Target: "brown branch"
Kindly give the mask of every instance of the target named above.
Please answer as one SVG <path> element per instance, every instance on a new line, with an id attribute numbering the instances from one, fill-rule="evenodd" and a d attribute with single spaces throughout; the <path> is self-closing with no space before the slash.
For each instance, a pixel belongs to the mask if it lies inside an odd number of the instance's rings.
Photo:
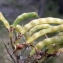
<path id="1" fill-rule="evenodd" d="M 6 49 L 9 55 L 14 62 L 15 63 L 16 63 L 14 58 L 13 57 L 10 53 L 5 43 L 4 44 Z"/>
<path id="2" fill-rule="evenodd" d="M 14 62 L 9 59 L 9 58 L 5 58 L 12 63 Z"/>

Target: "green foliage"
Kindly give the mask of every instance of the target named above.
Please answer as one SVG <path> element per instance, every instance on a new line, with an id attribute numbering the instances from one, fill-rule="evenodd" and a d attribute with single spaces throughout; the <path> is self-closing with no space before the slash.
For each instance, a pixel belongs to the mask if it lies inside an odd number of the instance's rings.
<path id="1" fill-rule="evenodd" d="M 10 25 L 8 21 L 4 18 L 1 12 L 0 13 L 0 21 L 3 22 L 4 26 L 7 28 L 9 35 L 11 46 L 13 50 L 14 51 L 12 51 L 16 58 L 16 60 L 12 57 L 14 56 L 10 54 L 5 43 L 5 46 L 7 50 L 7 51 L 12 59 L 14 61 L 11 61 L 15 63 L 15 62 L 19 63 L 20 57 L 22 56 L 18 55 L 18 51 L 21 50 L 19 51 L 23 51 L 23 49 L 27 49 L 25 48 L 30 47 L 31 49 L 31 50 L 28 55 L 26 59 L 24 61 L 28 60 L 29 61 L 31 62 L 31 58 L 33 57 L 33 63 L 40 63 L 45 61 L 46 63 L 46 60 L 52 56 L 53 57 L 55 57 L 58 52 L 62 52 L 58 50 L 62 48 L 63 48 L 63 19 L 56 18 L 50 17 L 44 18 L 40 18 L 39 17 L 37 13 L 34 12 L 24 13 L 16 18 L 16 19 L 12 25 Z M 38 19 L 31 20 L 31 21 L 23 26 L 19 25 L 20 22 L 29 18 L 35 18 L 33 17 L 37 17 Z M 51 34 L 55 32 L 57 32 L 57 35 L 54 36 L 53 34 L 53 37 L 49 37 L 48 38 L 47 33 L 51 33 Z M 46 38 L 45 38 L 41 40 L 37 43 L 35 43 L 35 39 L 36 40 L 39 38 L 44 36 L 44 34 Z M 20 42 L 21 40 L 21 44 Z M 46 51 L 43 51 L 44 50 Z M 21 53 L 22 55 L 22 52 Z"/>

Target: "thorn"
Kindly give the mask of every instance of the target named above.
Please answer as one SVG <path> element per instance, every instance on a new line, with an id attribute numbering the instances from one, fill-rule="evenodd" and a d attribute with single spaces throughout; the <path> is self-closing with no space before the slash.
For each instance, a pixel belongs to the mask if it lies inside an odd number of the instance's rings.
<path id="1" fill-rule="evenodd" d="M 45 37 L 48 38 L 48 37 L 45 33 Z"/>

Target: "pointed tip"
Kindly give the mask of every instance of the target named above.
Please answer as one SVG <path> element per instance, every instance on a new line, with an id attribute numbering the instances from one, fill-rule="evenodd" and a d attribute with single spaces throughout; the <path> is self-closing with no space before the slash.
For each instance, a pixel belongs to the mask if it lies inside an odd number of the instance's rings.
<path id="1" fill-rule="evenodd" d="M 0 16 L 2 13 L 3 12 L 0 12 Z"/>
<path id="2" fill-rule="evenodd" d="M 0 12 L 0 20 L 2 16 L 2 12 Z"/>

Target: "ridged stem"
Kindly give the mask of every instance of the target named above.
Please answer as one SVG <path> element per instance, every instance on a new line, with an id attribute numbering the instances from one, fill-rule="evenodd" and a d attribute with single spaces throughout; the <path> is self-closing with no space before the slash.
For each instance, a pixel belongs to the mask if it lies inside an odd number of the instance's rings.
<path id="1" fill-rule="evenodd" d="M 42 25 L 38 25 L 34 27 L 29 30 L 29 34 L 32 35 L 35 31 L 40 30 L 51 27 L 51 25 L 47 24 L 40 24 Z"/>
<path id="2" fill-rule="evenodd" d="M 31 21 L 23 27 L 22 32 L 22 34 L 26 33 L 29 29 L 37 25 L 44 24 L 63 24 L 63 20 L 58 18 L 48 17 L 47 18 L 43 18 L 35 19 Z"/>
<path id="3" fill-rule="evenodd" d="M 41 36 L 42 36 L 47 33 L 51 33 L 59 31 L 63 31 L 63 25 L 57 25 L 59 26 L 54 26 L 46 29 L 40 30 L 40 31 L 35 33 L 25 42 L 30 43 L 31 43 L 35 40 Z"/>
<path id="4" fill-rule="evenodd" d="M 4 25 L 8 30 L 10 28 L 10 24 L 9 23 L 4 17 L 0 11 L 0 19 L 3 23 Z"/>
<path id="5" fill-rule="evenodd" d="M 22 26 L 18 25 L 16 25 L 15 30 L 20 33 L 21 33 L 22 29 Z M 31 37 L 29 33 L 27 31 L 24 35 L 27 40 Z"/>
<path id="6" fill-rule="evenodd" d="M 15 30 L 20 33 L 21 33 L 22 29 L 22 26 L 18 25 L 16 25 Z"/>
<path id="7" fill-rule="evenodd" d="M 20 22 L 28 18 L 32 18 L 37 17 L 38 18 L 39 17 L 37 13 L 35 12 L 27 12 L 29 13 L 24 13 L 18 16 L 15 21 L 14 20 L 13 27 L 14 27 Z"/>
<path id="8" fill-rule="evenodd" d="M 61 46 L 63 43 L 63 36 L 58 36 L 54 37 L 45 39 L 44 40 L 37 43 L 35 47 L 38 49 L 39 50 L 43 49 L 44 47 L 49 46 L 53 44 L 56 44 L 54 45 L 58 44 L 58 48 L 59 50 L 59 45 L 61 48 Z M 33 55 L 35 52 L 35 48 L 30 52 L 30 55 Z M 61 44 L 61 45 L 60 45 L 60 44 Z"/>

